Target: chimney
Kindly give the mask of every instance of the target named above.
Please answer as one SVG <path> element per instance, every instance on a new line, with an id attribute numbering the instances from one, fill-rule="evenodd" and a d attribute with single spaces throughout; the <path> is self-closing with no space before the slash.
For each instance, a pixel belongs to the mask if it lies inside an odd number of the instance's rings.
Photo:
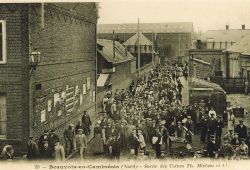
<path id="1" fill-rule="evenodd" d="M 226 30 L 229 30 L 229 25 L 226 25 Z"/>
<path id="2" fill-rule="evenodd" d="M 245 30 L 245 25 L 242 25 L 242 30 Z"/>

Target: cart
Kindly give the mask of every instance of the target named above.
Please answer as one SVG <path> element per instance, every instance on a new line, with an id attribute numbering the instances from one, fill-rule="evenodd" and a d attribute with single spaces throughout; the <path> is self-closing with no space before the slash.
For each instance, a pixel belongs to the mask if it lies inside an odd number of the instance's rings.
<path id="1" fill-rule="evenodd" d="M 234 116 L 236 117 L 240 117 L 243 118 L 244 116 L 244 108 L 240 107 L 235 107 L 233 108 L 232 108 Z"/>
<path id="2" fill-rule="evenodd" d="M 170 136 L 169 139 L 169 144 L 170 154 L 175 158 L 182 158 L 187 156 L 188 154 L 187 143 L 186 139 L 172 136 Z"/>

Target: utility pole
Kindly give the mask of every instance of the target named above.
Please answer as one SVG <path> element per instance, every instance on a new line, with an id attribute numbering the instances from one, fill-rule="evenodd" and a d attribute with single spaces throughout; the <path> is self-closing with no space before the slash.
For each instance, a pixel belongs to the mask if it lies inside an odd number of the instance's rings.
<path id="1" fill-rule="evenodd" d="M 151 47 L 152 51 L 152 56 L 153 68 L 155 66 L 155 62 L 154 51 L 154 35 L 152 31 L 152 49 Z"/>
<path id="2" fill-rule="evenodd" d="M 115 33 L 113 29 L 113 56 L 115 59 Z"/>
<path id="3" fill-rule="evenodd" d="M 140 37 L 139 24 L 139 17 L 138 19 L 138 77 L 140 77 Z"/>

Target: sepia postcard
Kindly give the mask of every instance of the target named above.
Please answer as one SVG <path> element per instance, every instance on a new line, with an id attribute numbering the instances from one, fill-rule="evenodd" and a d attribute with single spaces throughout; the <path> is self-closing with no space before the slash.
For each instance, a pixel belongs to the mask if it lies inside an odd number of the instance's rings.
<path id="1" fill-rule="evenodd" d="M 6 0 L 0 3 L 0 169 L 64 170 L 83 169 L 95 170 L 100 169 L 170 169 L 174 170 L 183 169 L 222 169 L 231 170 L 238 169 L 247 170 L 250 163 L 250 45 L 250 1 L 242 0 L 118 0 L 80 1 L 50 0 L 36 1 L 10 1 Z"/>

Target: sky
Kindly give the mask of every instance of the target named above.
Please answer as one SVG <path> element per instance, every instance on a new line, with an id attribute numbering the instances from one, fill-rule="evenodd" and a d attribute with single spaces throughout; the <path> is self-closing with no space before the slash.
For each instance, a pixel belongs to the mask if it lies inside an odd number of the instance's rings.
<path id="1" fill-rule="evenodd" d="M 224 29 L 226 25 L 229 25 L 230 29 L 240 29 L 242 24 L 246 25 L 246 29 L 250 29 L 250 0 L 101 0 L 100 3 L 99 15 L 100 17 L 98 21 L 99 24 L 123 23 L 137 23 L 139 17 L 141 22 L 149 23 L 166 22 L 193 22 L 195 32 L 201 31 L 203 32 L 207 30 Z"/>

